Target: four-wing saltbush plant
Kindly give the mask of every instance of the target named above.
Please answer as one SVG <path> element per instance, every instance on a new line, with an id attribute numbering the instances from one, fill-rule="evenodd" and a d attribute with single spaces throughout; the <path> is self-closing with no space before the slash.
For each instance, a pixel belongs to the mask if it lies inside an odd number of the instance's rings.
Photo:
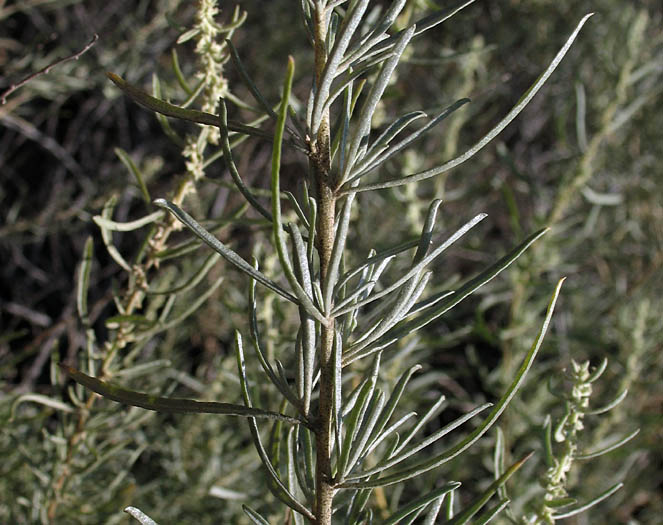
<path id="1" fill-rule="evenodd" d="M 173 390 L 173 383 L 164 387 L 162 372 L 171 366 L 170 346 L 185 335 L 182 327 L 218 290 L 225 277 L 211 278 L 220 255 L 212 253 L 200 260 L 190 243 L 174 244 L 172 234 L 182 227 L 177 220 L 162 211 L 149 209 L 147 215 L 133 221 L 119 221 L 115 209 L 122 199 L 113 194 L 106 202 L 101 213 L 93 218 L 110 257 L 121 269 L 123 279 L 114 290 L 114 312 L 105 319 L 104 331 L 95 324 L 95 307 L 88 303 L 88 293 L 95 276 L 93 270 L 93 238 L 87 238 L 78 275 L 76 310 L 84 331 L 84 351 L 78 355 L 78 367 L 102 380 L 142 381 L 143 387 L 151 388 L 145 379 L 159 375 L 159 389 Z M 38 473 L 41 483 L 33 490 L 30 501 L 18 499 L 17 507 L 29 508 L 31 520 L 49 523 L 87 522 L 89 501 L 94 501 L 97 515 L 116 514 L 118 502 L 132 487 L 126 476 L 138 461 L 146 447 L 140 443 L 147 436 L 139 432 L 127 440 L 124 432 L 139 422 L 154 421 L 154 413 L 127 413 L 123 410 L 105 410 L 98 405 L 99 396 L 85 392 L 80 388 L 68 390 L 65 403 L 53 397 L 32 393 L 16 396 L 7 415 L 12 426 L 20 427 L 28 417 L 16 418 L 20 404 L 30 402 L 54 408 L 61 414 L 56 426 L 43 430 L 51 447 L 43 446 L 45 460 L 39 463 L 31 453 L 23 452 L 22 456 L 39 465 Z M 181 105 L 216 112 L 220 98 L 233 99 L 224 72 L 224 64 L 230 60 L 228 44 L 223 39 L 228 39 L 247 16 L 236 8 L 226 25 L 220 26 L 214 20 L 217 10 L 213 2 L 202 2 L 198 9 L 194 27 L 186 31 L 178 41 L 195 43 L 196 75 L 185 75 L 179 68 L 177 51 L 172 50 L 173 69 L 186 98 Z M 162 122 L 169 138 L 179 147 L 186 162 L 186 171 L 174 180 L 169 194 L 172 201 L 181 204 L 194 195 L 203 201 L 205 193 L 199 191 L 204 174 L 215 154 L 209 151 L 219 144 L 215 128 L 201 127 L 184 137 L 168 127 L 165 117 Z M 128 152 L 116 147 L 115 152 L 137 184 L 133 196 L 151 209 L 151 199 L 147 182 L 151 171 L 135 162 Z M 248 208 L 242 204 L 236 210 L 214 220 L 211 227 L 218 233 L 241 216 Z M 143 234 L 127 251 L 113 235 L 136 235 Z M 192 377 L 180 371 L 176 382 L 185 382 L 203 395 L 203 387 Z M 229 430 L 214 435 L 231 449 L 242 438 L 228 439 Z M 150 350 L 153 341 L 166 333 L 174 334 L 170 342 L 162 338 L 158 353 Z M 186 435 L 193 442 L 207 431 L 201 426 Z M 161 92 L 161 83 L 155 74 L 153 84 L 155 97 Z M 51 380 L 57 386 L 57 372 L 52 365 Z M 206 474 L 198 470 L 201 486 Z M 196 492 L 196 484 L 189 484 L 187 489 Z M 208 439 L 208 450 L 216 448 Z M 52 361 L 59 361 L 57 349 Z M 104 484 L 103 491 L 95 487 Z"/>
<path id="2" fill-rule="evenodd" d="M 605 487 L 596 487 L 577 476 L 575 480 L 570 479 L 571 470 L 577 469 L 577 463 L 593 459 L 613 451 L 631 440 L 639 433 L 639 428 L 619 438 L 611 437 L 607 442 L 590 445 L 591 450 L 583 450 L 587 445 L 583 434 L 589 434 L 591 443 L 592 432 L 585 427 L 586 417 L 604 414 L 618 406 L 626 397 L 628 391 L 624 390 L 608 403 L 599 407 L 591 407 L 590 402 L 594 392 L 594 384 L 607 369 L 608 360 L 604 359 L 598 367 L 591 368 L 588 360 L 580 364 L 572 359 L 570 368 L 558 377 L 549 377 L 548 388 L 563 409 L 560 417 L 554 417 L 549 413 L 544 419 L 541 435 L 542 439 L 543 473 L 540 477 L 540 485 L 538 489 L 534 486 L 515 497 L 504 515 L 508 523 L 526 525 L 551 525 L 558 521 L 577 515 L 609 498 L 624 485 L 621 481 Z M 496 480 L 504 472 L 506 448 L 504 432 L 498 426 L 494 459 Z M 582 485 L 590 485 L 593 495 L 588 501 L 579 502 L 574 489 Z M 506 502 L 509 498 L 506 487 L 502 486 L 498 491 L 499 497 Z"/>
<path id="3" fill-rule="evenodd" d="M 149 409 L 170 412 L 203 412 L 245 417 L 273 495 L 289 508 L 294 523 L 372 523 L 373 512 L 368 502 L 374 490 L 413 479 L 459 456 L 487 432 L 517 392 L 535 358 L 546 331 L 562 281 L 555 288 L 538 335 L 500 400 L 478 406 L 428 436 L 417 437 L 445 404 L 442 396 L 422 415 L 398 415 L 399 402 L 418 366 L 404 370 L 396 385 L 383 389 L 380 375 L 382 354 L 400 346 L 411 334 L 434 321 L 508 266 L 546 231 L 535 232 L 500 259 L 458 288 L 433 294 L 425 293 L 432 274 L 427 267 L 487 216 L 483 213 L 469 218 L 456 232 L 435 234 L 435 224 L 441 201 L 431 202 L 419 238 L 376 251 L 370 245 L 357 250 L 347 246 L 356 210 L 361 211 L 363 192 L 382 191 L 434 177 L 463 163 L 485 146 L 518 115 L 560 63 L 589 15 L 584 17 L 547 68 L 507 115 L 488 133 L 464 153 L 438 166 L 411 174 L 384 177 L 384 162 L 412 145 L 417 139 L 470 101 L 464 99 L 442 105 L 438 113 L 430 118 L 420 110 L 399 116 L 380 133 L 372 133 L 372 119 L 397 66 L 411 40 L 452 17 L 473 1 L 464 1 L 434 13 L 401 30 L 392 30 L 407 0 L 394 0 L 384 7 L 371 7 L 369 0 L 301 0 L 301 12 L 314 55 L 311 86 L 305 105 L 291 102 L 295 65 L 289 58 L 280 102 L 273 106 L 262 93 L 236 51 L 231 48 L 233 62 L 270 125 L 263 128 L 231 120 L 224 100 L 204 111 L 196 111 L 153 97 L 111 73 L 108 77 L 134 101 L 161 115 L 213 127 L 223 148 L 223 157 L 236 187 L 256 213 L 269 222 L 281 275 L 271 276 L 261 271 L 257 258 L 249 262 L 208 231 L 178 203 L 157 198 L 153 205 L 171 214 L 204 243 L 250 279 L 248 329 L 235 333 L 235 350 L 243 404 L 154 397 L 123 389 L 64 365 L 63 370 L 77 382 L 113 400 Z M 507 499 L 486 510 L 484 505 L 524 463 L 526 456 L 509 467 L 474 501 L 459 510 L 452 502 L 461 482 L 448 480 L 407 502 L 383 520 L 385 524 L 410 523 L 421 516 L 433 524 L 444 506 L 447 523 L 486 523 L 507 505 Z M 296 333 L 282 335 L 292 341 L 290 355 L 273 356 L 266 352 L 258 321 L 258 284 L 291 306 L 300 319 Z M 272 142 L 270 199 L 247 185 L 233 157 L 231 142 L 246 135 Z M 282 401 L 278 410 L 255 406 L 245 367 L 246 345 L 262 368 L 263 376 L 252 381 L 269 382 Z M 281 190 L 282 148 L 297 150 L 308 163 L 307 173 L 299 182 L 299 196 Z M 484 417 L 465 437 L 441 448 L 442 438 L 475 417 Z M 248 504 L 243 508 L 254 524 L 269 522 Z M 407 261 L 399 277 L 389 279 L 389 266 Z M 285 222 L 285 205 L 292 207 L 294 221 Z M 260 429 L 271 425 L 268 443 Z M 149 519 L 132 507 L 131 512 L 145 522 Z M 425 123 L 414 130 L 417 119 Z"/>

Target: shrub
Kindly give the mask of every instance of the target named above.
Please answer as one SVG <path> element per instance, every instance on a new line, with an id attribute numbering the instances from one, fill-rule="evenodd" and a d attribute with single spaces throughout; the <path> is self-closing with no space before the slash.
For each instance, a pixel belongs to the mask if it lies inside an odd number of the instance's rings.
<path id="1" fill-rule="evenodd" d="M 516 371 L 505 380 L 505 391 L 478 427 L 452 446 L 441 447 L 442 437 L 489 407 L 487 403 L 445 421 L 438 430 L 410 445 L 416 434 L 437 417 L 446 398 L 440 395 L 426 413 L 411 423 L 412 413 L 392 420 L 418 366 L 412 362 L 420 331 L 509 266 L 546 231 L 540 229 L 478 275 L 449 291 L 426 291 L 432 275 L 425 268 L 486 217 L 480 213 L 445 239 L 432 240 L 440 200 L 430 203 L 418 238 L 373 250 L 353 249 L 370 194 L 436 177 L 466 161 L 486 145 L 521 112 L 559 64 L 587 18 L 582 20 L 550 65 L 510 112 L 474 146 L 438 167 L 422 169 L 411 175 L 370 178 L 382 173 L 389 160 L 467 104 L 465 99 L 450 103 L 419 129 L 406 134 L 406 128 L 426 115 L 416 111 L 401 116 L 379 133 L 373 133 L 381 100 L 410 39 L 444 21 L 471 2 L 432 14 L 389 34 L 406 4 L 398 0 L 367 15 L 368 1 L 302 2 L 302 14 L 314 49 L 313 86 L 303 105 L 292 94 L 295 61 L 290 58 L 279 104 L 271 106 L 229 42 L 217 42 L 215 32 L 232 32 L 244 19 L 237 9 L 228 27 L 215 25 L 213 2 L 201 2 L 196 26 L 182 35 L 180 42 L 196 38 L 201 73 L 193 83 L 180 73 L 177 55 L 173 55 L 177 80 L 188 97 L 177 106 L 165 100 L 158 80 L 151 96 L 114 74 L 108 76 L 134 101 L 158 113 L 166 133 L 181 147 L 188 169 L 169 200 L 157 199 L 147 215 L 127 223 L 113 219 L 114 199 L 108 201 L 101 215 L 95 218 L 110 256 L 128 273 L 127 283 L 116 301 L 118 313 L 106 320 L 107 342 L 100 345 L 88 319 L 87 298 L 93 241 L 87 243 L 79 278 L 78 311 L 87 330 L 87 353 L 78 360 L 85 373 L 64 364 L 61 368 L 78 383 L 114 401 L 162 412 L 189 413 L 207 412 L 247 418 L 251 437 L 265 472 L 261 485 L 271 491 L 274 501 L 261 494 L 249 495 L 244 511 L 252 522 L 282 521 L 331 523 L 333 511 L 347 523 L 367 523 L 379 509 L 387 523 L 411 522 L 425 512 L 427 522 L 434 522 L 442 507 L 450 523 L 487 522 L 508 504 L 504 484 L 524 463 L 528 455 L 506 468 L 500 440 L 494 481 L 461 508 L 454 501 L 460 483 L 424 478 L 425 491 L 404 497 L 390 486 L 412 480 L 419 489 L 421 476 L 463 453 L 489 430 L 517 392 L 538 351 L 561 286 L 560 280 L 548 305 L 541 330 Z M 154 339 L 169 330 L 168 348 L 175 347 L 185 320 L 219 290 L 224 278 L 208 279 L 220 257 L 250 281 L 246 307 L 231 284 L 227 306 L 248 310 L 248 328 L 237 325 L 237 314 L 222 323 L 233 328 L 241 404 L 209 402 L 140 393 L 107 382 L 141 377 L 169 365 L 164 359 L 138 363 L 144 355 L 155 356 Z M 71 404 L 49 398 L 26 398 L 74 415 L 74 422 L 65 418 L 57 444 L 61 457 L 44 506 L 46 519 L 56 519 L 58 506 L 71 496 L 69 481 L 77 477 L 76 490 L 84 491 L 85 477 L 109 457 L 125 451 L 122 440 L 108 432 L 99 444 L 86 442 L 87 452 L 104 460 L 83 460 L 80 443 L 94 423 L 125 430 L 144 418 L 142 411 L 115 411 L 94 422 L 97 395 L 70 390 Z M 222 156 L 236 188 L 249 205 L 203 224 L 184 211 L 186 197 L 200 213 L 202 206 L 194 198 L 207 164 Z M 271 188 L 267 191 L 249 185 L 232 150 L 247 136 L 272 143 Z M 588 508 L 564 497 L 563 474 L 547 484 L 541 507 L 523 520 L 547 522 Z M 233 249 L 210 232 L 229 224 L 239 227 L 243 217 L 268 229 L 271 252 L 257 241 L 252 248 Z M 230 91 L 217 68 L 231 57 L 254 102 L 245 103 Z M 131 231 L 149 227 L 131 264 L 115 246 L 112 231 Z M 217 453 L 232 456 L 229 446 L 239 451 L 231 462 L 237 473 L 246 454 L 242 443 L 220 443 L 221 434 L 231 439 L 223 424 L 211 426 Z M 125 151 L 117 153 L 133 174 L 148 205 L 151 197 L 142 172 Z M 202 124 L 197 133 L 182 138 L 163 116 Z M 309 165 L 305 175 L 282 158 L 284 146 L 305 156 Z M 261 370 L 245 368 L 243 334 L 247 336 Z M 168 241 L 182 223 L 195 237 L 172 247 Z M 560 423 L 556 435 L 562 436 L 570 413 L 577 419 L 588 407 L 579 400 Z M 250 125 L 229 117 L 230 103 L 235 110 L 260 114 Z M 372 493 L 388 496 L 386 507 L 367 505 Z M 129 465 L 148 449 L 149 438 L 129 454 Z M 592 383 L 588 365 L 578 366 L 582 386 Z M 174 377 L 202 393 L 205 387 L 177 373 Z M 208 257 L 190 254 L 204 243 L 214 250 Z M 257 424 L 271 422 L 267 446 Z M 206 148 L 220 142 L 220 151 L 206 160 Z M 282 191 L 281 173 L 287 170 L 290 191 Z M 486 511 L 485 504 L 497 492 L 501 501 Z M 147 523 L 149 519 L 132 506 L 128 511 Z M 405 251 L 414 251 L 410 264 L 403 262 Z M 420 451 L 429 446 L 435 451 L 425 459 Z M 265 400 L 267 393 L 278 393 L 279 400 Z M 121 486 L 121 476 L 112 482 L 113 490 Z M 200 110 L 187 109 L 192 102 L 200 103 Z M 252 263 L 241 251 L 254 252 Z M 548 461 L 565 463 L 549 453 Z M 396 429 L 407 428 L 401 440 Z M 182 516 L 192 520 L 196 509 Z M 156 512 L 168 516 L 163 504 Z M 227 488 L 216 491 L 230 498 Z"/>

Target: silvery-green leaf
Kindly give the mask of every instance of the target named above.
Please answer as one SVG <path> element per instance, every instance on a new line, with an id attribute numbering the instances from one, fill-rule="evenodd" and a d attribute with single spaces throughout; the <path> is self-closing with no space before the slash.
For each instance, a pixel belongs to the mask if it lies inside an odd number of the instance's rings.
<path id="1" fill-rule="evenodd" d="M 530 453 L 509 467 L 502 476 L 489 485 L 487 489 L 472 502 L 468 508 L 449 521 L 449 525 L 462 525 L 468 523 L 473 517 L 488 501 L 506 481 L 518 471 L 522 466 L 531 456 L 533 452 Z M 503 503 L 497 507 L 503 509 Z"/>
<path id="2" fill-rule="evenodd" d="M 58 410 L 69 413 L 74 412 L 74 407 L 57 399 L 41 394 L 28 393 L 19 396 L 12 402 L 9 420 L 10 422 L 14 420 L 17 407 L 22 403 L 27 402 L 32 402 L 40 404 L 56 410 Z"/>
<path id="3" fill-rule="evenodd" d="M 141 523 L 141 525 L 159 525 L 143 512 L 137 508 L 132 506 L 129 506 L 124 509 L 124 513 L 125 512 L 133 517 Z"/>
<path id="4" fill-rule="evenodd" d="M 548 305 L 547 311 L 541 328 L 537 336 L 510 386 L 483 422 L 468 436 L 455 445 L 429 459 L 424 459 L 407 468 L 382 478 L 361 483 L 361 487 L 373 487 L 389 485 L 410 479 L 439 466 L 447 462 L 460 454 L 481 438 L 496 421 L 520 388 L 538 352 L 551 320 L 555 305 L 565 279 L 561 279 L 558 283 Z"/>
<path id="5" fill-rule="evenodd" d="M 581 513 L 589 509 L 608 498 L 618 490 L 623 487 L 623 483 L 619 482 L 588 502 L 575 508 L 562 513 L 558 513 L 553 516 L 555 520 L 561 520 Z"/>
<path id="6" fill-rule="evenodd" d="M 188 214 L 174 204 L 164 199 L 156 199 L 154 204 L 171 212 L 199 238 L 233 265 L 254 279 L 273 291 L 292 302 L 297 303 L 297 298 L 292 295 L 262 273 L 255 269 L 236 253 L 225 245 L 219 240 L 204 228 Z"/>
<path id="7" fill-rule="evenodd" d="M 268 521 L 263 517 L 255 511 L 246 505 L 242 505 L 242 509 L 252 522 L 256 525 L 270 525 Z"/>
<path id="8" fill-rule="evenodd" d="M 439 317 L 459 303 L 476 290 L 491 280 L 514 262 L 527 248 L 548 231 L 547 227 L 531 235 L 509 253 L 462 286 L 452 294 L 425 310 L 413 319 L 399 323 L 381 338 L 367 347 L 357 352 L 348 351 L 344 357 L 343 365 L 346 366 L 356 360 L 367 356 L 386 347 L 405 334 L 410 334 L 415 332 Z"/>
<path id="9" fill-rule="evenodd" d="M 450 482 L 439 488 L 437 488 L 423 496 L 420 497 L 410 502 L 395 513 L 391 515 L 388 519 L 383 522 L 383 525 L 394 525 L 400 522 L 403 518 L 425 506 L 437 499 L 455 490 L 462 484 L 458 482 Z"/>
<path id="10" fill-rule="evenodd" d="M 640 430 L 641 429 L 637 429 L 632 432 L 624 437 L 604 447 L 594 451 L 575 455 L 575 459 L 581 460 L 585 460 L 595 458 L 606 454 L 620 447 L 632 439 L 639 434 Z"/>
<path id="11" fill-rule="evenodd" d="M 545 71 L 539 77 L 503 119 L 480 140 L 463 154 L 437 167 L 407 176 L 371 184 L 360 185 L 345 191 L 349 192 L 358 192 L 389 188 L 423 180 L 433 177 L 449 170 L 461 164 L 472 157 L 496 137 L 524 108 L 545 83 L 567 53 L 583 25 L 593 13 L 591 13 L 583 17 L 571 35 Z"/>
<path id="12" fill-rule="evenodd" d="M 247 420 L 254 443 L 256 449 L 264 467 L 267 472 L 269 480 L 268 486 L 274 495 L 289 507 L 303 515 L 310 520 L 315 520 L 313 514 L 293 496 L 280 479 L 271 462 L 269 457 L 262 444 L 262 442 L 255 418 L 249 417 Z M 246 408 L 252 409 L 252 403 L 248 389 L 242 343 L 241 335 L 236 330 L 235 337 L 235 348 L 241 388 Z"/>

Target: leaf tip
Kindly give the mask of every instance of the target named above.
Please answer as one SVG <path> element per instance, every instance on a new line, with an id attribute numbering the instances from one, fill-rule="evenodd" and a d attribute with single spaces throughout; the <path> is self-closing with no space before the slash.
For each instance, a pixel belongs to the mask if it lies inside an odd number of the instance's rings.
<path id="1" fill-rule="evenodd" d="M 594 12 L 589 12 L 582 18 L 578 24 L 576 31 L 579 31 L 587 21 L 590 18 L 596 13 Z"/>
<path id="2" fill-rule="evenodd" d="M 520 466 L 521 466 L 525 463 L 534 455 L 535 451 L 533 450 L 532 450 L 519 460 L 517 464 Z"/>
<path id="3" fill-rule="evenodd" d="M 558 280 L 557 284 L 556 284 L 554 293 L 555 301 L 556 302 L 557 297 L 561 291 L 563 285 L 567 278 L 566 275 Z"/>
<path id="4" fill-rule="evenodd" d="M 72 367 L 63 363 L 59 362 L 60 363 L 56 363 L 63 373 L 70 377 L 77 371 Z"/>
<path id="5" fill-rule="evenodd" d="M 124 80 L 118 75 L 114 73 L 110 72 L 106 72 L 106 76 L 113 82 L 117 85 L 121 87 L 124 83 Z"/>

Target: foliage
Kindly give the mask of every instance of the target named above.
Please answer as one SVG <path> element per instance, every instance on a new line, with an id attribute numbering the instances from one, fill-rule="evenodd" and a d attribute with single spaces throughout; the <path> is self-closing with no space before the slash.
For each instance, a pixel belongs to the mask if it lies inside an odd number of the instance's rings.
<path id="1" fill-rule="evenodd" d="M 467 264 L 446 257 L 443 268 L 437 260 L 443 252 L 472 252 L 451 246 L 462 238 L 475 254 L 504 253 L 504 239 L 491 234 L 478 244 L 471 229 L 484 218 L 475 208 L 491 209 L 490 193 L 466 183 L 460 194 L 441 173 L 467 160 L 507 125 L 532 97 L 497 116 L 481 96 L 468 106 L 463 98 L 483 85 L 476 78 L 490 68 L 491 48 L 475 37 L 469 53 L 439 57 L 437 64 L 463 65 L 459 81 L 442 80 L 433 119 L 401 140 L 399 133 L 426 116 L 417 110 L 417 94 L 404 89 L 409 75 L 394 69 L 400 57 L 406 72 L 417 68 L 417 52 L 430 50 L 425 36 L 406 46 L 423 26 L 410 24 L 423 16 L 418 2 L 392 2 L 393 18 L 381 19 L 379 7 L 358 1 L 337 5 L 324 40 L 316 31 L 316 2 L 302 2 L 318 62 L 296 50 L 300 81 L 291 60 L 279 104 L 272 79 L 282 75 L 274 58 L 262 69 L 245 58 L 254 51 L 222 42 L 214 32 L 232 32 L 245 21 L 241 11 L 224 11 L 225 26 L 216 25 L 212 2 L 201 2 L 191 31 L 175 22 L 190 14 L 185 7 L 161 17 L 148 29 L 156 36 L 167 18 L 180 34 L 171 77 L 154 79 L 151 97 L 125 80 L 118 64 L 127 64 L 131 79 L 142 74 L 119 54 L 111 59 L 112 80 L 136 101 L 165 114 L 207 124 L 196 128 L 160 117 L 159 122 L 172 145 L 159 144 L 146 112 L 126 107 L 141 133 L 141 144 L 115 150 L 136 184 L 112 183 L 102 192 L 82 175 L 76 179 L 85 190 L 60 223 L 48 221 L 62 196 L 55 195 L 40 219 L 18 217 L 29 193 L 17 182 L 21 196 L 2 233 L 13 242 L 23 234 L 25 247 L 63 227 L 74 240 L 76 210 L 104 208 L 94 219 L 102 231 L 103 245 L 88 239 L 70 308 L 52 332 L 31 343 L 15 316 L 4 333 L 3 349 L 23 346 L 23 352 L 2 367 L 5 384 L 3 450 L 10 451 L 2 487 L 20 496 L 0 509 L 1 518 L 14 521 L 122 522 L 121 508 L 131 503 L 163 522 L 241 521 L 239 499 L 251 523 L 297 521 L 326 505 L 318 489 L 326 485 L 345 521 L 411 522 L 426 511 L 431 524 L 442 511 L 452 523 L 525 518 L 526 506 L 547 522 L 568 511 L 537 507 L 537 502 L 558 502 L 564 476 L 544 482 L 545 495 L 523 490 L 537 475 L 527 453 L 544 415 L 557 410 L 538 382 L 523 383 L 552 314 L 552 303 L 533 347 L 526 341 L 549 297 L 548 280 L 575 269 L 564 262 L 582 254 L 597 228 L 610 228 L 603 209 L 628 209 L 654 242 L 658 233 L 640 218 L 656 216 L 658 207 L 640 193 L 632 201 L 643 205 L 625 208 L 587 187 L 617 130 L 631 130 L 631 123 L 656 96 L 657 44 L 644 38 L 650 23 L 644 6 L 610 22 L 633 28 L 613 102 L 604 107 L 599 131 L 583 140 L 576 170 L 554 166 L 570 175 L 558 188 L 538 188 L 553 206 L 523 206 L 523 195 L 535 195 L 531 179 L 509 186 L 507 176 L 523 177 L 518 152 L 543 155 L 536 147 L 519 150 L 512 134 L 499 143 L 495 160 L 489 147 L 471 166 L 496 164 L 502 172 L 495 183 L 509 206 L 495 224 L 512 226 L 517 248 L 461 286 L 457 274 L 467 275 Z M 635 351 L 625 365 L 619 390 L 636 387 L 657 339 L 649 327 L 659 304 L 638 290 L 632 301 L 610 307 L 617 321 L 600 339 Z M 224 416 L 167 415 L 122 407 L 65 383 L 55 366 L 61 355 L 87 374 L 65 367 L 70 376 L 111 399 L 156 410 L 253 415 L 248 428 L 228 423 Z M 513 397 L 492 480 L 482 472 L 480 459 L 491 440 L 481 438 Z M 558 428 L 564 447 L 558 465 L 574 457 L 577 421 L 586 406 L 570 400 Z M 72 170 L 91 158 L 16 124 L 13 128 L 38 141 Z M 3 124 L 34 109 L 32 84 L 9 96 Z M 485 397 L 500 400 L 480 424 L 452 446 L 444 436 L 486 408 Z M 485 283 L 469 345 L 458 341 L 469 325 L 462 300 Z M 605 286 L 591 275 L 588 293 L 575 284 L 567 303 L 574 308 L 605 294 Z M 603 442 L 628 412 L 625 401 L 593 431 L 591 443 Z M 433 229 L 440 202 L 431 197 L 444 197 L 440 222 L 455 230 L 454 215 L 476 217 L 445 239 L 435 240 Z M 580 188 L 593 210 L 585 224 L 564 218 L 577 204 L 574 188 Z M 579 109 L 592 86 L 576 87 L 578 134 L 587 136 L 587 109 Z M 659 251 L 629 257 L 628 263 L 643 268 L 645 286 Z M 499 347 L 505 359 L 490 372 L 481 345 Z M 271 6 L 237 33 L 264 30 Z M 36 308 L 10 308 L 35 324 L 48 324 Z M 554 346 L 568 356 L 566 332 L 558 321 Z M 309 64 L 319 86 L 300 99 Z M 568 100 L 542 103 L 539 96 L 530 102 L 546 115 Z M 460 156 L 456 151 L 467 136 L 484 137 Z M 220 168 L 222 156 L 233 183 L 208 175 Z M 522 234 L 547 223 L 555 227 L 547 236 Z M 420 418 L 411 417 L 423 397 L 433 404 Z M 444 156 L 419 154 L 442 139 Z M 440 346 L 460 349 L 448 362 L 441 361 Z M 555 369 L 546 359 L 531 372 L 542 376 Z M 388 116 L 399 106 L 411 111 L 390 125 Z M 504 280 L 489 281 L 524 253 Z M 431 79 L 420 84 L 422 96 L 439 89 Z M 112 261 L 126 272 L 108 283 Z M 424 19 L 434 33 L 431 22 L 444 20 L 454 9 Z M 50 358 L 50 383 L 38 375 Z M 584 473 L 600 473 L 602 461 L 593 461 Z M 183 396 L 224 400 L 197 404 Z M 614 257 L 598 244 L 594 252 L 604 259 Z M 303 175 L 302 154 L 309 155 L 309 175 Z M 483 507 L 495 493 L 500 500 L 490 509 Z M 422 146 L 396 156 L 417 139 Z M 78 191 L 61 177 L 64 193 Z M 76 330 L 72 312 L 79 314 L 83 330 Z M 226 75 L 235 79 L 237 88 L 227 90 Z M 462 459 L 425 473 L 462 453 Z M 441 123 L 446 135 L 441 139 L 433 127 Z M 523 400 L 513 396 L 521 386 L 527 390 Z M 263 416 L 274 419 L 267 435 Z M 183 223 L 196 237 L 177 231 Z M 146 520 L 134 506 L 126 512 Z M 439 390 L 455 393 L 448 403 Z M 251 79 L 259 69 L 271 76 Z M 232 57 L 233 67 L 216 69 Z M 107 167 L 106 153 L 95 160 Z M 557 36 L 547 23 L 549 41 Z M 380 41 L 381 31 L 396 35 Z M 26 157 L 15 157 L 18 171 Z M 511 477 L 509 496 L 503 483 Z M 385 204 L 395 211 L 384 217 Z"/>

